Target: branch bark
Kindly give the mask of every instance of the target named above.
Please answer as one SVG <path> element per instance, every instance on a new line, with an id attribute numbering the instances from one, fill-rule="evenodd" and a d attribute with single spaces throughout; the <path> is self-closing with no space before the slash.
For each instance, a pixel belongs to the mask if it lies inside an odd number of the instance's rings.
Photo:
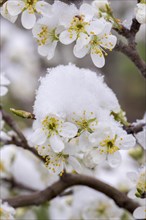
<path id="1" fill-rule="evenodd" d="M 143 77 L 145 77 L 146 79 L 146 65 L 145 61 L 141 58 L 137 50 L 136 45 L 136 40 L 135 42 L 136 35 L 140 28 L 140 24 L 138 22 L 135 18 L 133 18 L 132 23 L 130 29 L 127 29 L 127 28 L 123 26 L 121 30 L 115 29 L 113 30 L 117 31 L 118 34 L 124 36 L 127 40 L 128 43 L 126 44 L 121 41 L 116 45 L 115 50 L 119 51 L 126 55 L 135 65 L 141 73 Z"/>
<path id="2" fill-rule="evenodd" d="M 20 207 L 35 205 L 39 205 L 47 201 L 49 201 L 62 193 L 62 192 L 70 187 L 78 185 L 82 185 L 87 186 L 95 190 L 103 193 L 107 196 L 114 200 L 116 204 L 120 207 L 125 209 L 131 213 L 136 209 L 139 205 L 127 197 L 126 195 L 115 188 L 99 180 L 89 176 L 84 175 L 72 174 L 67 174 L 65 173 L 61 178 L 60 180 L 56 182 L 51 186 L 50 186 L 44 190 L 37 192 L 34 193 L 30 195 L 23 195 L 12 198 L 5 199 L 5 201 L 15 208 Z"/>

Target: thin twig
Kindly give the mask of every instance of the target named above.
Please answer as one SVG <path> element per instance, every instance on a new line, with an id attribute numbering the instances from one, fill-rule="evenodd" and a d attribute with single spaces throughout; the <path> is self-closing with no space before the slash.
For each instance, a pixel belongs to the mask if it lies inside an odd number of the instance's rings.
<path id="1" fill-rule="evenodd" d="M 48 187 L 44 190 L 34 193 L 30 195 L 23 195 L 12 198 L 5 199 L 5 201 L 15 208 L 20 207 L 35 205 L 39 205 L 45 202 L 49 201 L 62 193 L 62 192 L 70 187 L 78 185 L 84 185 L 103 193 L 107 196 L 114 200 L 116 204 L 120 207 L 125 209 L 131 213 L 136 209 L 139 205 L 132 200 L 127 197 L 126 195 L 115 188 L 99 180 L 89 176 L 84 175 L 72 174 L 64 174 L 61 179 L 53 184 L 53 185 Z"/>

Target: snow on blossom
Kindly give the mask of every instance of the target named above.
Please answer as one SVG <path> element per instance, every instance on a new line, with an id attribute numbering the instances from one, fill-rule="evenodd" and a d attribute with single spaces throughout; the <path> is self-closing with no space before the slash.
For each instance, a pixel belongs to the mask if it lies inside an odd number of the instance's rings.
<path id="1" fill-rule="evenodd" d="M 85 44 L 80 37 L 78 40 L 74 48 L 74 55 L 79 58 L 81 58 L 85 56 L 86 54 L 90 53 L 92 61 L 93 61 L 94 65 L 98 67 L 98 68 L 102 68 L 105 64 L 105 60 L 104 55 L 107 56 L 107 52 L 105 50 L 113 51 L 111 50 L 115 47 L 117 40 L 116 36 L 115 36 L 111 34 L 112 24 L 105 21 L 106 20 L 100 19 L 98 20 L 92 21 L 87 31 L 89 35 L 88 39 Z M 101 24 L 100 25 L 104 28 L 99 28 L 99 20 Z"/>
<path id="2" fill-rule="evenodd" d="M 85 165 L 90 168 L 94 166 L 89 166 L 88 162 L 97 164 L 98 159 L 102 162 L 106 159 L 112 167 L 120 163 L 121 158 L 118 150 L 131 147 L 135 144 L 135 139 L 132 135 L 128 135 L 123 129 L 121 124 L 115 120 L 111 113 L 112 112 L 120 112 L 120 106 L 116 97 L 103 81 L 103 77 L 89 70 L 77 68 L 75 65 L 70 64 L 66 66 L 59 66 L 48 70 L 48 74 L 40 80 L 40 86 L 36 94 L 36 99 L 34 105 L 34 112 L 36 119 L 33 125 L 33 129 L 34 131 L 30 137 L 30 142 L 35 146 L 38 151 L 38 153 L 46 159 L 46 166 L 48 167 L 49 171 L 57 174 L 62 172 L 64 168 L 66 169 L 71 166 L 73 170 L 80 172 Z M 91 156 L 89 151 L 93 152 Z"/>
<path id="3" fill-rule="evenodd" d="M 15 210 L 13 207 L 9 206 L 9 204 L 5 202 L 4 204 L 1 199 L 0 202 L 0 219 L 3 220 L 7 220 L 5 219 L 10 220 L 14 220 Z"/>
<path id="4" fill-rule="evenodd" d="M 145 24 L 146 22 L 146 2 L 144 3 L 139 3 L 137 4 L 136 13 L 136 20 L 141 24 Z"/>
<path id="5" fill-rule="evenodd" d="M 5 86 L 7 86 L 11 83 L 10 82 L 7 78 L 3 72 L 1 72 L 0 77 L 0 96 L 3 96 L 7 94 L 8 90 L 9 89 Z"/>
<path id="6" fill-rule="evenodd" d="M 141 199 L 142 199 L 146 198 L 146 177 L 145 179 L 146 175 L 146 165 L 142 166 L 139 170 L 140 171 L 134 172 L 128 172 L 127 174 L 130 179 L 134 184 L 135 185 L 133 189 L 129 192 L 129 197 L 134 198 L 135 198 L 135 196 Z"/>
<path id="7" fill-rule="evenodd" d="M 44 1 L 32 0 L 8 0 L 7 5 L 6 4 L 7 8 L 5 15 L 6 14 L 8 13 L 10 16 L 18 16 L 22 11 L 21 19 L 22 25 L 27 29 L 31 29 L 34 25 L 36 21 L 36 17 L 35 13 L 37 12 L 39 14 L 46 15 L 46 14 L 48 15 L 52 13 L 51 10 L 51 5 Z"/>
<path id="8" fill-rule="evenodd" d="M 121 156 L 119 150 L 129 149 L 130 148 L 134 146 L 135 146 L 135 138 L 131 135 L 129 135 L 121 128 L 112 123 L 108 124 L 103 122 L 99 122 L 94 133 L 89 134 L 89 140 L 92 144 L 92 148 L 89 149 L 84 156 L 84 162 L 86 166 L 92 168 L 98 164 L 102 162 L 107 160 L 110 166 L 113 167 L 117 167 L 121 162 Z"/>

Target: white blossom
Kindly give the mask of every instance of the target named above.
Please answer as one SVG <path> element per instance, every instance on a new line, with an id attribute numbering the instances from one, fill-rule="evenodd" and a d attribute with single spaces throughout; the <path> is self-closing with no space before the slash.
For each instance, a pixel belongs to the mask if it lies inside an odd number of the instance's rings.
<path id="1" fill-rule="evenodd" d="M 60 19 L 60 24 L 64 26 L 67 29 L 60 34 L 59 39 L 61 42 L 62 43 L 67 45 L 72 43 L 74 41 L 79 38 L 82 38 L 83 41 L 86 41 L 86 38 L 88 38 L 87 29 L 90 24 L 90 22 L 92 19 L 94 15 L 94 12 L 91 6 L 90 5 L 85 3 L 81 5 L 79 11 L 74 5 L 70 6 L 69 7 L 67 13 L 66 11 L 66 16 L 64 16 L 61 18 Z"/>
<path id="2" fill-rule="evenodd" d="M 17 20 L 17 15 L 15 16 L 13 16 L 9 14 L 7 6 L 8 2 L 5 2 L 1 8 L 0 10 L 2 11 L 0 11 L 2 16 L 8 20 L 13 23 Z"/>
<path id="3" fill-rule="evenodd" d="M 84 163 L 85 163 L 87 167 L 94 167 L 98 164 L 102 162 L 107 160 L 110 166 L 113 167 L 120 165 L 121 161 L 121 156 L 119 152 L 119 150 L 127 149 L 132 147 L 136 144 L 135 139 L 132 135 L 127 135 L 127 134 L 124 130 L 119 127 L 115 125 L 103 123 L 104 122 L 99 122 L 95 132 L 89 135 L 89 141 L 91 142 L 93 147 L 87 151 L 84 157 Z"/>
<path id="4" fill-rule="evenodd" d="M 16 210 L 7 204 L 9 203 L 4 202 L 6 203 L 2 203 L 2 200 L 0 200 L 0 219 L 3 220 L 7 220 L 5 219 L 10 220 L 14 220 L 15 211 Z"/>
<path id="5" fill-rule="evenodd" d="M 109 4 L 108 0 L 94 0 L 92 3 L 93 8 L 95 8 L 95 10 L 99 12 L 100 9 L 104 10 L 105 8 L 106 10 L 106 5 L 110 5 Z"/>
<path id="6" fill-rule="evenodd" d="M 146 22 L 146 3 L 139 3 L 137 4 L 136 13 L 136 20 L 141 24 L 145 24 Z"/>
<path id="7" fill-rule="evenodd" d="M 34 27 L 32 31 L 33 35 L 37 40 L 38 46 L 38 53 L 43 56 L 47 56 L 48 61 L 49 60 L 53 58 L 55 51 L 55 49 L 57 45 L 58 40 L 59 40 L 58 36 L 59 32 L 58 21 L 56 18 L 56 16 L 54 16 L 50 18 L 48 17 L 44 17 L 38 20 Z"/>
<path id="8" fill-rule="evenodd" d="M 110 50 L 111 52 L 114 47 L 115 47 L 117 40 L 116 36 L 112 35 L 111 32 L 112 24 L 107 22 L 104 21 L 106 20 L 100 19 L 92 22 L 91 23 L 89 26 L 87 31 L 89 35 L 88 40 L 84 43 L 81 38 L 78 39 L 76 44 L 74 48 L 74 55 L 79 58 L 81 58 L 85 56 L 86 54 L 90 53 L 92 61 L 93 61 L 94 65 L 100 68 L 102 68 L 105 64 L 105 60 L 104 55 L 106 56 L 107 54 L 105 50 Z M 99 27 L 101 26 L 102 28 Z"/>
<path id="9" fill-rule="evenodd" d="M 134 184 L 135 185 L 133 189 L 129 192 L 129 197 L 134 198 L 135 198 L 135 196 L 139 198 L 143 199 L 145 198 L 146 190 L 146 177 L 145 179 L 146 173 L 146 165 L 142 166 L 139 170 L 140 171 L 134 172 L 128 172 L 127 174 L 130 179 Z"/>
<path id="10" fill-rule="evenodd" d="M 145 149 L 146 149 L 146 114 L 145 112 L 143 119 L 139 120 L 138 120 L 134 123 L 132 124 L 137 125 L 143 123 L 141 124 L 145 124 L 143 126 L 143 130 L 142 131 L 137 133 L 136 135 L 135 133 L 135 136 L 139 144 Z"/>
<path id="11" fill-rule="evenodd" d="M 7 86 L 11 83 L 10 82 L 6 77 L 4 73 L 5 72 L 1 72 L 0 77 L 0 96 L 3 96 L 7 94 L 8 90 L 6 86 Z"/>
<path id="12" fill-rule="evenodd" d="M 7 4 L 7 8 L 8 12 L 11 16 L 18 16 L 22 11 L 21 21 L 23 26 L 27 29 L 31 29 L 34 25 L 36 21 L 36 16 L 35 14 L 36 12 L 41 14 L 44 15 L 48 15 L 52 13 L 51 10 L 51 5 L 44 1 L 32 0 L 8 0 Z"/>

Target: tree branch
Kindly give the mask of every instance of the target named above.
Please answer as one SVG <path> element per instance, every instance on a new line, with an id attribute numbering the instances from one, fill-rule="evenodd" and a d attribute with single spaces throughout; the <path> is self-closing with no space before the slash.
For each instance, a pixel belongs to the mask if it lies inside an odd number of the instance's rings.
<path id="1" fill-rule="evenodd" d="M 126 55 L 135 65 L 139 70 L 144 77 L 146 78 L 146 64 L 143 59 L 142 59 L 138 53 L 136 46 L 135 38 L 137 33 L 138 32 L 140 28 L 140 24 L 138 22 L 134 17 L 132 21 L 131 27 L 132 28 L 128 29 L 125 27 L 123 25 L 121 30 L 115 29 L 113 30 L 116 30 L 118 34 L 122 35 L 123 36 L 127 39 L 128 44 L 126 44 L 121 41 L 116 45 L 115 50 L 119 51 Z"/>
<path id="2" fill-rule="evenodd" d="M 4 201 L 8 202 L 9 204 L 15 208 L 20 207 L 35 205 L 39 205 L 47 201 L 49 201 L 62 193 L 62 192 L 70 187 L 78 185 L 84 185 L 103 193 L 107 196 L 114 200 L 116 204 L 120 207 L 125 209 L 131 213 L 136 209 L 139 205 L 127 197 L 126 195 L 115 188 L 95 178 L 83 175 L 73 174 L 64 174 L 59 181 L 55 182 L 52 186 L 50 186 L 44 190 L 37 192 L 34 193 L 30 195 L 25 195 L 17 196 L 13 198 L 5 199 Z"/>
<path id="3" fill-rule="evenodd" d="M 31 152 L 40 159 L 41 159 L 44 163 L 45 159 L 39 155 L 35 148 L 29 146 L 29 145 L 25 137 L 13 119 L 3 110 L 1 106 L 0 107 L 0 111 L 2 115 L 2 118 L 6 123 L 17 135 L 19 139 L 19 141 L 16 136 L 13 136 L 12 135 L 11 140 L 6 141 L 0 140 L 6 145 L 13 144 L 17 146 L 22 148 Z"/>

